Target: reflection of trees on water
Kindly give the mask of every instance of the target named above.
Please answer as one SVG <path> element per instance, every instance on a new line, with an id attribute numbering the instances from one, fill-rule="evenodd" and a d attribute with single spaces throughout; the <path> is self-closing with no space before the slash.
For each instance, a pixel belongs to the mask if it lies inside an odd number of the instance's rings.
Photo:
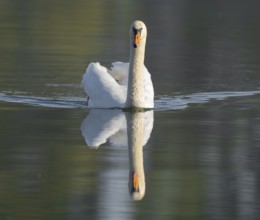
<path id="1" fill-rule="evenodd" d="M 86 153 L 85 149 L 76 147 L 64 149 L 64 141 L 69 140 L 69 145 L 75 146 L 75 142 L 67 137 L 77 137 L 77 127 L 73 133 L 70 129 L 75 122 L 71 120 L 68 127 L 60 125 L 62 120 L 68 120 L 71 113 L 67 111 L 63 114 L 30 109 L 22 109 L 14 116 L 15 110 L 9 114 L 6 107 L 5 113 L 1 112 L 1 141 L 8 144 L 1 147 L 0 189 L 2 213 L 10 216 L 14 213 L 27 219 L 33 216 L 45 216 L 45 219 L 63 216 L 65 212 L 71 212 L 71 219 L 85 219 L 91 215 L 93 220 L 104 206 L 95 204 L 97 196 L 104 197 L 104 202 L 111 202 L 108 198 L 114 197 L 120 203 L 115 212 L 120 212 L 122 219 L 132 219 L 131 211 L 149 219 L 160 219 L 164 216 L 190 217 L 207 215 L 211 219 L 247 217 L 251 219 L 258 219 L 259 214 L 260 150 L 260 120 L 258 103 L 250 109 L 244 108 L 237 98 L 237 109 L 221 106 L 220 102 L 215 106 L 206 105 L 199 110 L 192 107 L 181 111 L 161 112 L 156 113 L 157 120 L 152 143 L 154 147 L 149 156 L 151 168 L 149 187 L 150 191 L 149 198 L 139 207 L 134 207 L 124 200 L 119 199 L 107 189 L 118 186 L 105 181 L 97 191 L 104 194 L 99 194 L 94 191 L 99 178 L 103 180 L 113 178 L 120 183 L 124 180 L 128 181 L 127 162 L 122 159 L 115 173 L 105 169 L 96 178 L 95 173 L 101 170 L 95 164 L 97 155 Z M 78 83 L 80 75 L 88 60 L 97 57 L 104 62 L 110 62 L 121 57 L 128 57 L 127 31 L 124 27 L 129 25 L 133 18 L 141 13 L 149 28 L 146 63 L 151 71 L 157 94 L 169 94 L 176 91 L 186 93 L 199 91 L 253 89 L 259 87 L 259 21 L 259 1 L 219 1 L 203 1 L 202 5 L 194 1 L 167 1 L 163 4 L 156 0 L 138 1 L 138 11 L 136 1 L 91 1 L 81 1 L 76 4 L 72 2 L 64 4 L 59 1 L 54 2 L 44 1 L 20 1 L 3 1 L 1 5 L 4 24 L 1 47 L 5 55 L 0 67 L 1 89 L 10 90 L 10 83 L 20 90 L 33 89 L 31 93 L 47 90 L 44 83 Z M 106 160 L 114 166 L 115 157 L 108 154 Z M 119 144 L 126 141 L 118 142 L 111 138 L 110 143 Z M 120 192 L 127 197 L 127 192 L 120 188 Z M 54 120 L 48 125 L 50 115 Z M 56 137 L 61 132 L 66 135 Z M 126 152 L 116 153 L 123 156 Z M 126 33 L 126 38 L 121 36 Z"/>
<path id="2" fill-rule="evenodd" d="M 253 117 L 260 116 L 256 109 L 235 111 L 233 107 L 220 107 L 218 102 L 217 106 L 213 106 L 203 109 L 197 108 L 192 108 L 185 111 L 175 112 L 171 115 L 171 118 L 167 118 L 167 114 L 156 117 L 157 121 L 164 121 L 168 120 L 169 124 L 163 123 L 157 123 L 154 129 L 153 142 L 157 147 L 160 143 L 168 154 L 154 154 L 151 158 L 153 165 L 152 169 L 155 173 L 157 165 L 162 167 L 158 171 L 158 176 L 152 176 L 152 178 L 161 179 L 166 179 L 156 185 L 150 184 L 151 188 L 156 189 L 154 196 L 160 196 L 161 200 L 159 209 L 166 213 L 170 213 L 174 215 L 189 216 L 201 216 L 206 214 L 214 219 L 246 216 L 256 220 L 259 213 L 258 206 L 260 202 L 259 191 L 259 172 L 260 162 L 259 157 L 260 153 L 259 142 L 260 128 L 258 119 Z M 174 210 L 171 211 L 164 206 L 171 203 Z M 158 130 L 170 131 L 172 131 L 158 133 Z M 182 210 L 190 210 L 184 214 Z"/>
<path id="3" fill-rule="evenodd" d="M 250 90 L 259 88 L 259 65 L 256 61 L 259 53 L 259 43 L 258 45 L 259 34 L 255 32 L 260 25 L 260 19 L 258 11 L 259 5 L 258 1 L 253 1 L 249 4 L 241 1 L 235 8 L 232 2 L 211 1 L 203 2 L 203 5 L 193 1 L 172 1 L 168 0 L 168 4 L 158 4 L 149 2 L 149 10 L 154 13 L 164 12 L 164 16 L 148 16 L 147 26 L 155 26 L 149 29 L 149 35 L 147 53 L 147 61 L 151 69 L 155 72 L 166 73 L 162 75 L 160 74 L 152 75 L 154 80 L 158 82 L 162 81 L 163 85 L 167 85 L 166 79 L 170 79 L 169 88 L 160 88 L 168 94 L 174 91 L 184 91 L 183 85 L 185 85 L 185 92 L 197 90 L 202 91 L 209 90 L 213 91 L 234 90 Z M 162 44 L 162 38 L 158 37 L 157 33 L 161 33 L 167 30 L 167 34 L 163 34 L 163 41 L 168 44 Z"/>
<path id="4" fill-rule="evenodd" d="M 8 2 L 2 2 L 1 7 L 6 9 L 2 20 L 8 24 L 15 24 L 5 31 L 0 48 L 6 49 L 14 47 L 16 56 L 10 53 L 0 67 L 0 76 L 6 74 L 6 69 L 12 69 L 7 73 L 18 81 L 16 86 L 28 85 L 32 87 L 34 83 L 38 86 L 42 84 L 43 77 L 50 77 L 53 83 L 60 83 L 60 78 L 65 83 L 78 83 L 79 79 L 70 73 L 80 73 L 88 60 L 97 58 L 104 62 L 110 62 L 121 58 L 125 59 L 128 55 L 128 32 L 127 28 L 135 16 L 139 17 L 138 12 L 141 8 L 142 19 L 147 23 L 149 31 L 146 63 L 151 71 L 157 93 L 164 94 L 181 91 L 188 92 L 196 90 L 236 90 L 242 89 L 252 90 L 259 87 L 259 65 L 258 61 L 259 47 L 259 31 L 260 21 L 258 9 L 259 1 L 241 1 L 234 6 L 233 2 L 212 1 L 206 1 L 200 4 L 193 1 L 176 1 L 166 0 L 163 5 L 156 0 L 145 0 L 138 3 L 139 10 L 135 10 L 136 2 L 115 2 L 101 1 L 100 3 L 80 0 L 78 4 L 60 5 L 59 1 L 53 5 L 48 2 L 36 2 L 32 5 L 28 3 L 22 4 L 17 1 L 12 8 Z M 55 71 L 59 72 L 59 79 L 51 78 L 52 74 L 46 68 L 54 69 L 57 65 Z M 2 77 L 2 85 L 9 85 L 9 77 Z M 37 8 L 41 8 L 41 13 L 35 13 Z M 27 31 L 19 33 L 25 26 Z M 77 14 L 72 20 L 70 14 Z M 61 55 L 56 56 L 57 50 Z M 165 33 L 159 37 L 158 33 Z M 159 14 L 164 16 L 153 16 Z M 36 75 L 42 77 L 31 77 Z M 149 10 L 146 9 L 149 4 Z M 14 17 L 16 14 L 19 18 Z"/>
<path id="5" fill-rule="evenodd" d="M 205 170 L 205 177 L 207 177 L 206 185 L 207 201 L 209 213 L 219 218 L 225 214 L 225 216 L 233 216 L 246 217 L 250 219 L 256 219 L 259 215 L 259 211 L 258 207 L 260 202 L 259 189 L 259 172 L 260 162 L 259 157 L 260 155 L 259 140 L 260 131 L 259 120 L 254 120 L 247 114 L 256 113 L 256 110 L 249 111 L 246 115 L 244 111 L 239 111 L 234 114 L 232 110 L 227 112 L 222 111 L 210 112 L 209 117 L 212 122 L 209 131 L 208 145 L 204 147 L 203 152 L 204 160 L 209 168 Z"/>
<path id="6" fill-rule="evenodd" d="M 213 216 L 217 219 L 224 216 L 248 216 L 253 218 L 258 211 L 257 204 L 259 204 L 258 188 L 259 186 L 259 138 L 260 131 L 259 120 L 252 120 L 251 115 L 259 114 L 255 111 L 236 111 L 235 115 L 232 109 L 221 109 L 212 107 L 208 109 L 187 109 L 184 111 L 177 111 L 170 114 L 158 112 L 157 119 L 158 119 L 153 138 L 153 144 L 161 147 L 155 148 L 150 157 L 150 166 L 153 171 L 149 176 L 149 187 L 152 192 L 152 200 L 160 197 L 160 203 L 156 203 L 156 208 L 165 213 L 172 215 L 184 216 L 205 215 Z M 116 169 L 114 173 L 109 169 L 103 173 L 102 182 L 113 176 L 113 179 L 127 178 L 125 174 L 126 169 L 120 161 L 121 167 Z M 115 196 L 115 194 L 111 192 L 106 201 Z M 114 187 L 113 181 L 106 186 Z M 109 193 L 101 190 L 103 196 Z M 125 192 L 121 189 L 122 195 L 127 196 Z M 171 209 L 165 204 L 171 204 Z M 187 213 L 181 210 L 189 210 Z"/>
<path id="7" fill-rule="evenodd" d="M 189 217 L 206 215 L 213 219 L 247 217 L 258 220 L 260 199 L 259 195 L 260 165 L 259 155 L 260 117 L 258 109 L 245 109 L 242 105 L 240 110 L 236 110 L 231 106 L 220 106 L 218 101 L 217 105 L 197 108 L 193 107 L 178 111 L 159 112 L 155 113 L 156 122 L 153 130 L 152 145 L 146 153 L 150 155 L 143 161 L 149 161 L 149 174 L 146 178 L 148 184 L 146 195 L 142 201 L 143 215 L 148 218 L 161 216 L 160 213 L 175 216 Z M 80 146 L 75 147 L 74 137 L 82 138 L 76 126 L 74 136 L 59 124 L 66 119 L 66 124 L 75 125 L 75 121 L 70 121 L 66 115 L 60 114 L 60 110 L 51 110 L 46 117 L 46 110 L 28 111 L 24 108 L 19 111 L 21 121 L 12 128 L 12 133 L 17 138 L 4 142 L 9 144 L 7 149 L 2 146 L 1 177 L 0 194 L 3 199 L 0 204 L 9 204 L 5 212 L 10 214 L 14 210 L 26 209 L 29 205 L 30 214 L 36 215 L 47 212 L 41 205 L 47 206 L 50 213 L 56 212 L 56 207 L 60 207 L 71 213 L 71 219 L 76 216 L 82 218 L 88 216 L 99 216 L 99 220 L 108 213 L 111 217 L 122 216 L 131 219 L 131 214 L 125 214 L 135 212 L 139 209 L 130 203 L 127 189 L 128 181 L 128 147 L 119 148 L 117 144 L 112 147 L 107 143 L 102 145 L 97 153 Z M 28 213 L 24 212 L 19 215 L 28 217 Z M 6 119 L 14 115 L 5 113 Z M 65 140 L 71 140 L 68 144 L 64 146 Z M 53 119 L 50 125 L 46 119 Z M 43 142 L 36 142 L 35 136 Z M 111 143 L 119 143 L 112 139 Z M 120 143 L 127 143 L 127 139 Z M 38 123 L 44 126 L 37 127 Z M 73 139 L 68 139 L 68 134 Z M 47 213 L 47 218 L 52 214 Z"/>

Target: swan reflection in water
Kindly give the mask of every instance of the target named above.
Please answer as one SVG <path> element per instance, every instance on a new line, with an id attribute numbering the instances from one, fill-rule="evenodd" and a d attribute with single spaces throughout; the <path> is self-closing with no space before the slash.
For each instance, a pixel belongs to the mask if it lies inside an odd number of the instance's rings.
<path id="1" fill-rule="evenodd" d="M 142 112 L 123 112 L 120 110 L 110 110 L 92 109 L 82 123 L 81 127 L 82 135 L 84 136 L 86 144 L 91 148 L 97 148 L 101 145 L 106 143 L 118 147 L 128 147 L 129 157 L 129 190 L 134 200 L 141 200 L 145 194 L 145 177 L 143 161 L 143 147 L 149 139 L 153 126 L 153 110 Z"/>

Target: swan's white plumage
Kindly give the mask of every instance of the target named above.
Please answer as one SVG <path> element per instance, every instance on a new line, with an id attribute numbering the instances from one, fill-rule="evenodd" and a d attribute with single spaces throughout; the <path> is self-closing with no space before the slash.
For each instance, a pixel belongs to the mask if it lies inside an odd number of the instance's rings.
<path id="1" fill-rule="evenodd" d="M 89 98 L 88 103 L 89 108 L 122 108 L 126 107 L 127 90 L 128 82 L 129 63 L 117 62 L 112 63 L 112 68 L 108 69 L 97 62 L 95 63 L 91 62 L 87 68 L 82 80 L 81 85 L 83 87 Z M 143 75 L 144 79 L 144 100 L 145 98 L 144 108 L 154 108 L 154 94 L 153 85 L 151 80 L 151 76 L 146 67 L 144 67 L 144 71 Z"/>
<path id="2" fill-rule="evenodd" d="M 90 63 L 83 77 L 81 84 L 88 96 L 88 106 L 91 108 L 154 108 L 154 92 L 150 74 L 144 65 L 145 48 L 147 32 L 145 24 L 140 21 L 134 21 L 130 28 L 130 58 L 129 63 L 116 62 L 112 63 L 111 69 L 108 69 L 98 63 Z"/>
<path id="3" fill-rule="evenodd" d="M 81 130 L 85 140 L 86 144 L 91 148 L 97 148 L 101 145 L 107 143 L 111 144 L 112 146 L 119 147 L 128 147 L 128 137 L 127 120 L 130 120 L 127 113 L 120 111 L 122 110 L 108 109 L 107 110 L 101 109 L 90 109 L 90 110 L 87 116 L 83 121 L 81 125 Z M 143 112 L 144 124 L 144 128 L 142 137 L 143 141 L 142 146 L 146 145 L 150 137 L 153 128 L 154 116 L 153 110 Z"/>

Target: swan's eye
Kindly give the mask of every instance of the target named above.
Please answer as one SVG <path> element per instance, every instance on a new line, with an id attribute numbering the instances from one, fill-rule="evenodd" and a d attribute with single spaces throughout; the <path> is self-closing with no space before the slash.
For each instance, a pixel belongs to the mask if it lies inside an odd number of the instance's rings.
<path id="1" fill-rule="evenodd" d="M 135 35 L 138 33 L 140 33 L 141 36 L 142 28 L 137 29 L 133 27 L 132 29 L 133 29 L 134 36 Z"/>

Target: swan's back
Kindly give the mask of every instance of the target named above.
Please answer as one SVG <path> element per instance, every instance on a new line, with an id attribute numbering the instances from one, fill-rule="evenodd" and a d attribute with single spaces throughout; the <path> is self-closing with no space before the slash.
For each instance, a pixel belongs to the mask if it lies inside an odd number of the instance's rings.
<path id="1" fill-rule="evenodd" d="M 87 94 L 89 98 L 88 103 L 88 107 L 93 108 L 106 108 L 123 107 L 126 100 L 126 88 L 123 86 L 118 84 L 114 78 L 109 74 L 106 68 L 102 66 L 98 63 L 90 63 L 83 77 L 81 84 Z"/>
<path id="2" fill-rule="evenodd" d="M 87 94 L 89 98 L 88 105 L 89 108 L 124 108 L 126 105 L 128 79 L 129 63 L 117 62 L 112 63 L 112 67 L 109 70 L 98 63 L 90 63 L 83 77 L 81 84 Z M 144 108 L 154 108 L 154 92 L 150 74 L 145 66 L 144 69 L 144 95 L 145 99 Z"/>
<path id="3" fill-rule="evenodd" d="M 145 49 L 147 33 L 147 29 L 145 24 L 141 21 L 137 20 L 130 25 L 130 52 L 129 63 L 116 62 L 112 64 L 112 68 L 109 70 L 97 63 L 90 63 L 83 77 L 82 85 L 88 96 L 88 107 L 93 108 L 132 108 L 136 109 L 145 108 L 154 108 L 154 92 L 150 74 L 144 65 Z"/>

